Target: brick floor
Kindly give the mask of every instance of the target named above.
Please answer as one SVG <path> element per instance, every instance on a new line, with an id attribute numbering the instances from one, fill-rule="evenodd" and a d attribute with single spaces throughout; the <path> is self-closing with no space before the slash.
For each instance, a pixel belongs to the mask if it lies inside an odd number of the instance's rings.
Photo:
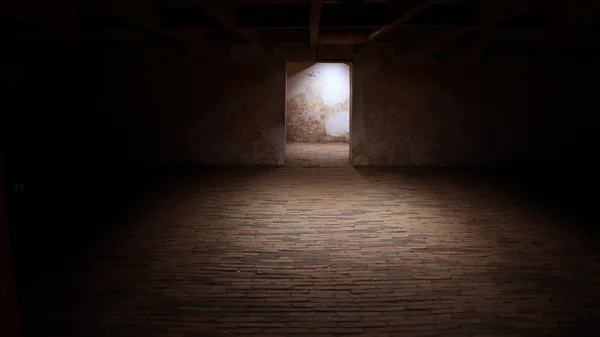
<path id="1" fill-rule="evenodd" d="M 287 143 L 285 151 L 285 165 L 289 167 L 349 167 L 349 144 L 345 143 L 316 143 L 294 142 L 292 143 Z"/>
<path id="2" fill-rule="evenodd" d="M 545 210 L 491 183 L 454 173 L 418 174 L 379 169 L 329 168 L 281 168 L 273 169 L 244 168 L 186 176 L 157 188 L 115 223 L 105 225 L 86 247 L 72 248 L 70 255 L 81 261 L 60 267 L 22 287 L 22 316 L 27 336 L 286 336 L 326 336 L 341 335 L 390 336 L 588 336 L 598 332 L 599 295 L 597 238 L 576 229 L 569 220 L 550 217 Z"/>

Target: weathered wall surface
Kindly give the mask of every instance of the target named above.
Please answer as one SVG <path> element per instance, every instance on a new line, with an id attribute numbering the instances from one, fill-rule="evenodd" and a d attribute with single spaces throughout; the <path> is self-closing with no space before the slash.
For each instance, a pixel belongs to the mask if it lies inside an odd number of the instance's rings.
<path id="1" fill-rule="evenodd" d="M 289 62 L 287 66 L 286 120 L 286 141 L 291 142 L 349 142 L 350 95 L 350 68 L 348 64 L 340 63 Z"/>
<path id="2" fill-rule="evenodd" d="M 364 50 L 354 61 L 354 71 L 352 137 L 352 160 L 355 165 L 424 165 L 466 163 L 476 159 L 476 154 L 480 152 L 482 141 L 489 126 L 489 121 L 478 100 L 477 86 L 472 75 L 473 70 L 467 67 L 457 68 L 444 65 L 434 59 L 418 55 L 409 55 L 409 57 L 393 57 L 393 49 L 375 46 Z"/>
<path id="3" fill-rule="evenodd" d="M 2 117 L 4 143 L 8 151 L 37 153 L 41 155 L 50 153 L 56 158 L 62 155 L 80 160 L 108 163 L 112 162 L 148 164 L 253 165 L 274 165 L 284 163 L 285 59 L 275 54 L 267 54 L 251 47 L 241 47 L 227 56 L 208 50 L 182 48 L 89 50 L 83 49 L 33 50 L 26 52 L 3 54 L 3 75 L 2 86 L 8 93 L 5 101 L 11 114 Z"/>
<path id="4" fill-rule="evenodd" d="M 167 48 L 161 50 L 129 49 L 36 49 L 0 53 L 0 93 L 1 97 L 0 134 L 3 155 L 33 158 L 44 164 L 53 165 L 63 159 L 79 160 L 121 167 L 128 164 L 273 165 L 284 162 L 286 73 L 285 57 L 277 53 L 267 54 L 250 47 L 240 47 L 225 55 L 199 49 Z M 595 113 L 600 107 L 593 85 L 600 76 L 598 54 L 587 51 L 551 51 L 535 54 L 506 53 L 483 58 L 475 54 L 444 62 L 419 54 L 394 56 L 394 47 L 373 44 L 362 49 L 353 64 L 352 133 L 352 160 L 355 165 L 507 165 L 573 163 L 586 162 L 597 153 L 598 129 Z"/>
<path id="5" fill-rule="evenodd" d="M 577 54 L 553 51 L 537 53 L 501 53 L 483 57 L 479 53 L 465 54 L 453 61 L 443 62 L 427 55 L 411 54 L 394 56 L 393 48 L 375 45 L 365 48 L 354 60 L 352 132 L 352 160 L 355 165 L 432 165 L 436 166 L 485 165 L 529 165 L 567 163 L 585 158 L 586 149 L 592 149 L 594 130 L 598 131 L 597 123 L 590 123 L 589 109 L 597 109 L 599 104 L 585 83 L 593 83 L 599 74 L 597 61 L 581 59 L 584 52 Z"/>

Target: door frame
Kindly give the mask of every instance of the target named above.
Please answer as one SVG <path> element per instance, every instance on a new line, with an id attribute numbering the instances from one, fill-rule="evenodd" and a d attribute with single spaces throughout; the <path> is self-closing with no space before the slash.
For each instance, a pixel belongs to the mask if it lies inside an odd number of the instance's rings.
<path id="1" fill-rule="evenodd" d="M 289 63 L 299 62 L 306 63 L 343 63 L 349 66 L 349 146 L 348 161 L 352 163 L 352 133 L 353 99 L 354 80 L 353 82 L 354 61 L 351 59 L 334 59 L 318 60 L 308 58 L 304 59 L 286 59 L 285 68 L 285 81 L 284 104 L 285 105 L 284 112 L 284 137 L 283 141 L 284 157 L 283 165 L 285 165 L 285 157 L 287 141 L 287 125 L 286 121 L 287 113 L 287 100 L 288 68 Z"/>

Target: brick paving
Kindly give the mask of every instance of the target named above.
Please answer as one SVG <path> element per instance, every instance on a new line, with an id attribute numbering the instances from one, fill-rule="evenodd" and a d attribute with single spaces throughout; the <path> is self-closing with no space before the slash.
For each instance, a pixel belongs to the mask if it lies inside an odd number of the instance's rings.
<path id="1" fill-rule="evenodd" d="M 599 332 L 597 322 L 600 306 L 596 238 L 576 229 L 569 220 L 554 218 L 519 195 L 463 174 L 441 172 L 420 174 L 381 169 L 280 167 L 276 169 L 243 168 L 181 176 L 179 180 L 159 186 L 115 223 L 97 232 L 93 244 L 69 252 L 81 261 L 53 271 L 43 278 L 29 280 L 21 304 L 25 336 L 159 336 L 166 337 L 219 336 L 525 336 L 589 336 Z"/>
<path id="2" fill-rule="evenodd" d="M 345 143 L 318 143 L 296 142 L 286 143 L 285 154 L 285 165 L 289 167 L 349 167 L 349 144 Z"/>

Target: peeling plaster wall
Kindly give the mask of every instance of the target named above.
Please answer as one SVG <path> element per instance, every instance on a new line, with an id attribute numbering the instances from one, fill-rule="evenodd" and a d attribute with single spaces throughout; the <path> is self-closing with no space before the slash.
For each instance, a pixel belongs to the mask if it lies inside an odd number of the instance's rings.
<path id="1" fill-rule="evenodd" d="M 350 94 L 350 65 L 341 63 L 289 62 L 287 68 L 286 119 L 286 141 L 291 142 L 349 142 Z"/>
<path id="2" fill-rule="evenodd" d="M 98 49 L 49 49 L 2 53 L 4 79 L 2 84 L 10 93 L 8 99 L 13 114 L 2 121 L 8 129 L 4 135 L 13 152 L 20 152 L 24 146 L 40 155 L 51 154 L 55 159 L 61 156 L 83 161 L 140 165 L 194 164 L 201 165 L 276 165 L 284 162 L 285 60 L 281 55 L 265 53 L 251 46 L 234 48 L 229 56 L 207 49 L 183 48 L 146 49 L 136 48 Z M 19 131 L 13 131 L 14 125 L 20 125 Z"/>
<path id="3" fill-rule="evenodd" d="M 447 62 L 442 62 L 424 53 L 414 53 L 395 56 L 393 46 L 369 45 L 353 61 L 352 161 L 354 165 L 481 166 L 514 166 L 565 163 L 581 160 L 597 140 L 590 135 L 598 132 L 598 124 L 585 122 L 590 120 L 588 111 L 599 107 L 587 83 L 594 83 L 599 75 L 598 62 L 591 57 L 582 65 L 582 53 L 566 58 L 564 52 L 551 51 L 525 54 L 521 52 L 492 54 L 484 57 L 476 51 L 467 53 Z"/>

